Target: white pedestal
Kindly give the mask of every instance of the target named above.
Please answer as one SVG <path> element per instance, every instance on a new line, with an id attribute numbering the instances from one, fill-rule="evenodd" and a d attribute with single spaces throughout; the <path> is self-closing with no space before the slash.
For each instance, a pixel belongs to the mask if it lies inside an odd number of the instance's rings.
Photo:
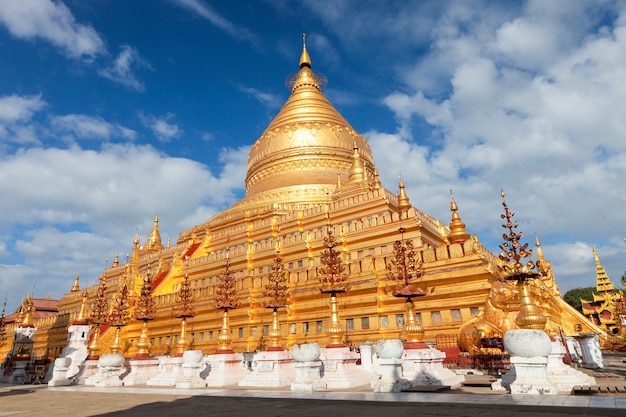
<path id="1" fill-rule="evenodd" d="M 48 386 L 64 386 L 71 385 L 71 380 L 67 376 L 71 362 L 70 358 L 59 357 L 54 362 L 52 376 L 48 382 Z"/>
<path id="2" fill-rule="evenodd" d="M 604 362 L 598 338 L 598 333 L 584 333 L 576 336 L 582 351 L 582 366 L 586 368 L 595 369 L 604 367 Z"/>
<path id="3" fill-rule="evenodd" d="M 209 369 L 209 373 L 205 380 L 208 387 L 222 387 L 234 385 L 238 385 L 239 381 L 245 377 L 251 372 L 243 367 L 243 356 L 238 353 L 234 353 L 230 354 L 216 354 L 204 356 L 204 362 L 208 364 Z"/>
<path id="4" fill-rule="evenodd" d="M 86 382 L 87 380 L 95 375 L 99 372 L 98 364 L 98 360 L 86 360 L 80 365 L 79 372 L 75 377 L 72 383 L 76 385 L 87 385 Z"/>
<path id="5" fill-rule="evenodd" d="M 157 357 L 158 361 L 158 366 L 156 375 L 150 378 L 146 381 L 146 385 L 151 386 L 175 386 L 178 376 L 182 371 L 183 358 L 180 357 L 159 356 L 161 357 Z"/>
<path id="6" fill-rule="evenodd" d="M 374 373 L 373 359 L 374 345 L 371 343 L 363 343 L 365 344 L 359 345 L 359 349 L 361 358 L 361 364 L 362 370 L 366 372 L 370 372 Z"/>
<path id="7" fill-rule="evenodd" d="M 26 381 L 26 368 L 30 360 L 16 360 L 15 363 L 15 368 L 9 377 L 9 384 L 16 384 L 18 383 L 23 384 L 28 381 Z"/>
<path id="8" fill-rule="evenodd" d="M 404 354 L 403 372 L 404 378 L 410 381 L 412 386 L 427 385 L 431 385 L 457 387 L 461 385 L 465 379 L 463 375 L 458 375 L 443 366 L 443 360 L 446 358 L 445 353 L 431 347 L 420 349 L 405 349 Z"/>
<path id="9" fill-rule="evenodd" d="M 89 378 L 85 381 L 85 385 L 94 385 L 97 387 L 118 387 L 123 385 L 121 376 L 125 371 L 123 354 L 105 354 L 100 357 L 98 361 L 98 373 Z"/>
<path id="10" fill-rule="evenodd" d="M 403 359 L 387 359 L 379 358 L 378 361 L 379 377 L 381 378 L 374 382 L 372 387 L 374 392 L 399 392 L 412 386 L 411 382 L 403 378 L 402 369 Z"/>
<path id="11" fill-rule="evenodd" d="M 322 349 L 321 358 L 323 364 L 322 379 L 328 390 L 337 390 L 350 389 L 358 387 L 369 387 L 378 378 L 374 373 L 365 371 L 355 363 L 360 355 L 351 351 L 346 347 L 344 348 L 328 348 Z"/>
<path id="12" fill-rule="evenodd" d="M 202 388 L 206 387 L 206 381 L 199 375 L 205 366 L 202 362 L 203 356 L 201 350 L 193 350 L 189 351 L 185 351 L 183 355 L 182 371 L 176 381 L 175 388 Z"/>
<path id="13" fill-rule="evenodd" d="M 253 371 L 240 380 L 238 384 L 241 387 L 270 387 L 274 388 L 281 387 L 288 387 L 295 378 L 295 372 L 293 360 L 289 351 L 269 351 L 265 352 L 259 352 L 254 356 L 253 365 Z"/>
<path id="14" fill-rule="evenodd" d="M 553 383 L 557 385 L 557 390 L 560 392 L 570 392 L 576 385 L 585 386 L 591 386 L 597 384 L 594 378 L 567 365 L 562 361 L 566 353 L 565 347 L 558 341 L 552 341 L 552 350 L 548 358 L 547 370 L 548 374 L 548 379 Z"/>
<path id="15" fill-rule="evenodd" d="M 322 366 L 322 361 L 318 360 L 313 361 L 304 361 L 302 362 L 294 361 L 295 377 L 294 381 L 290 384 L 291 391 L 304 391 L 308 392 L 317 391 L 322 391 L 326 389 L 326 385 L 322 379 L 320 374 L 320 370 Z"/>
<path id="16" fill-rule="evenodd" d="M 547 368 L 548 358 L 539 356 L 530 358 L 515 356 L 510 357 L 512 368 L 507 373 L 502 376 L 501 383 L 502 387 L 514 395 L 519 394 L 544 395 L 554 395 L 558 394 L 558 387 L 548 379 Z"/>
<path id="17" fill-rule="evenodd" d="M 558 385 L 548 379 L 548 357 L 552 349 L 552 343 L 549 337 L 543 330 L 527 329 L 514 329 L 506 332 L 504 336 L 504 346 L 510 355 L 511 369 L 499 380 L 492 384 L 492 389 L 497 390 L 505 389 L 512 394 L 553 395 L 558 394 Z"/>
<path id="18" fill-rule="evenodd" d="M 123 378 L 123 383 L 125 386 L 140 385 L 146 384 L 148 380 L 152 378 L 158 374 L 159 366 L 159 359 L 145 359 L 143 360 L 129 360 L 128 362 L 130 369 L 130 373 Z"/>

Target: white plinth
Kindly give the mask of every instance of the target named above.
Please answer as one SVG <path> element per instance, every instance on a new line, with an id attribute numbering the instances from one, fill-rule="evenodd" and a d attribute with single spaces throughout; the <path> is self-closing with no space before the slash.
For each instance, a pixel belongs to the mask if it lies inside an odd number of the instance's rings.
<path id="1" fill-rule="evenodd" d="M 328 390 L 337 390 L 350 389 L 358 387 L 371 387 L 372 382 L 377 379 L 376 374 L 364 370 L 359 366 L 355 364 L 360 355 L 351 351 L 347 348 L 337 347 L 339 348 L 326 348 L 322 350 L 320 357 L 323 363 L 322 379 Z"/>
<path id="2" fill-rule="evenodd" d="M 149 380 L 157 375 L 159 370 L 159 360 L 155 358 L 154 359 L 134 360 L 129 360 L 128 363 L 131 371 L 123 379 L 124 386 L 141 385 L 146 384 L 148 380 Z"/>
<path id="3" fill-rule="evenodd" d="M 495 390 L 504 388 L 512 394 L 553 395 L 558 394 L 558 385 L 548 379 L 548 356 L 552 349 L 552 344 L 548 335 L 543 330 L 525 329 L 514 329 L 506 332 L 504 336 L 504 346 L 510 355 L 511 369 L 499 380 L 493 383 L 491 387 Z"/>
<path id="4" fill-rule="evenodd" d="M 85 385 L 87 380 L 95 375 L 99 372 L 98 364 L 98 360 L 85 360 L 80 366 L 79 372 L 74 378 L 72 383 L 76 385 Z"/>
<path id="5" fill-rule="evenodd" d="M 71 385 L 71 380 L 67 376 L 71 362 L 70 358 L 59 357 L 54 362 L 52 376 L 48 382 L 48 386 L 64 386 Z"/>
<path id="6" fill-rule="evenodd" d="M 598 338 L 598 333 L 586 333 L 576 336 L 580 346 L 582 357 L 582 366 L 591 369 L 604 368 L 604 362 Z"/>
<path id="7" fill-rule="evenodd" d="M 25 380 L 26 376 L 26 368 L 30 360 L 16 360 L 15 363 L 15 368 L 9 377 L 9 383 L 12 384 L 22 383 L 28 382 Z"/>
<path id="8" fill-rule="evenodd" d="M 254 356 L 253 363 L 253 371 L 240 380 L 238 384 L 241 387 L 270 387 L 274 388 L 281 387 L 288 387 L 295 378 L 295 370 L 290 351 L 268 351 L 266 352 L 259 352 Z"/>
<path id="9" fill-rule="evenodd" d="M 89 378 L 85 381 L 85 385 L 94 385 L 97 387 L 118 387 L 123 385 L 121 376 L 126 370 L 123 365 L 125 360 L 122 354 L 105 354 L 100 357 L 98 361 L 98 373 Z"/>
<path id="10" fill-rule="evenodd" d="M 431 347 L 418 349 L 405 349 L 404 353 L 403 374 L 404 378 L 410 381 L 412 386 L 427 385 L 443 386 L 458 387 L 464 382 L 465 378 L 463 375 L 458 375 L 443 366 L 443 362 L 446 356 L 445 353 Z"/>
<path id="11" fill-rule="evenodd" d="M 161 357 L 157 357 L 158 361 L 158 366 L 156 375 L 150 378 L 146 381 L 146 385 L 151 386 L 175 386 L 179 373 L 182 372 L 183 357 L 179 357 L 159 356 Z"/>
<path id="12" fill-rule="evenodd" d="M 576 385 L 585 386 L 591 386 L 597 384 L 594 378 L 567 365 L 563 361 L 566 351 L 564 345 L 558 341 L 554 341 L 552 344 L 552 350 L 548 358 L 547 373 L 548 371 L 548 378 L 552 383 L 556 384 L 559 392 L 570 392 Z"/>
<path id="13" fill-rule="evenodd" d="M 206 381 L 200 377 L 200 374 L 206 365 L 202 362 L 203 355 L 201 350 L 192 350 L 183 352 L 183 357 L 182 372 L 176 381 L 175 388 L 202 388 L 206 387 Z"/>
<path id="14" fill-rule="evenodd" d="M 251 372 L 243 367 L 243 356 L 239 353 L 234 353 L 230 354 L 218 354 L 208 355 L 204 357 L 204 361 L 208 366 L 209 372 L 205 379 L 207 387 L 223 387 L 227 386 L 238 385 L 239 381 L 246 377 Z"/>
<path id="15" fill-rule="evenodd" d="M 295 378 L 290 386 L 291 391 L 306 391 L 304 392 L 321 391 L 326 390 L 326 385 L 321 377 L 320 370 L 322 366 L 322 361 L 318 360 L 310 361 L 294 362 Z"/>

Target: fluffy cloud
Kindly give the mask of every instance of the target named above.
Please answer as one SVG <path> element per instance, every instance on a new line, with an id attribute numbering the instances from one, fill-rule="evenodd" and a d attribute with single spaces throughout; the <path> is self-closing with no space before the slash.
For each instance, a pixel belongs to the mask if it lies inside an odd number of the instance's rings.
<path id="1" fill-rule="evenodd" d="M 134 139 L 136 136 L 136 132 L 130 129 L 117 124 L 113 124 L 104 120 L 101 117 L 75 114 L 60 116 L 52 116 L 50 120 L 52 128 L 60 134 L 69 134 L 82 139 L 96 139 L 107 140 L 113 137 L 118 137 L 128 139 Z"/>
<path id="2" fill-rule="evenodd" d="M 146 68 L 151 69 L 150 64 L 140 56 L 138 52 L 134 47 L 127 45 L 122 45 L 120 53 L 112 63 L 108 66 L 99 70 L 98 73 L 102 76 L 115 82 L 125 86 L 130 89 L 142 92 L 145 88 L 143 82 L 138 79 L 134 73 L 134 69 L 141 68 Z"/>
<path id="3" fill-rule="evenodd" d="M 62 50 L 68 57 L 91 60 L 105 53 L 106 49 L 103 41 L 97 32 L 90 26 L 77 23 L 69 9 L 61 2 L 55 2 L 51 0 L 0 0 L 0 23 L 6 26 L 13 36 L 27 40 L 39 38 L 46 40 Z"/>
<path id="4" fill-rule="evenodd" d="M 139 117 L 143 125 L 151 130 L 155 137 L 162 142 L 166 142 L 179 137 L 182 133 L 182 129 L 175 123 L 171 122 L 176 116 L 172 113 L 168 113 L 163 116 L 146 115 L 142 113 L 139 113 Z"/>

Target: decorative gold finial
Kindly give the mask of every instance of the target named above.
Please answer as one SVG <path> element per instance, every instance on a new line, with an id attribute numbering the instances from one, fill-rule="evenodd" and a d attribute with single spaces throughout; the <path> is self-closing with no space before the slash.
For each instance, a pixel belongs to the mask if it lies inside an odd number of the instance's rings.
<path id="1" fill-rule="evenodd" d="M 504 243 L 500 245 L 501 251 L 499 255 L 500 263 L 499 267 L 502 272 L 505 279 L 513 281 L 517 284 L 520 297 L 520 309 L 518 314 L 515 319 L 515 323 L 522 329 L 544 329 L 547 319 L 541 312 L 534 301 L 528 285 L 529 280 L 537 278 L 540 274 L 536 272 L 537 266 L 531 259 L 524 263 L 525 258 L 529 258 L 532 254 L 532 250 L 528 248 L 528 243 L 521 244 L 520 239 L 524 236 L 522 232 L 516 233 L 515 229 L 518 227 L 517 221 L 512 221 L 513 213 L 509 211 L 508 206 L 504 198 L 505 196 L 503 189 L 501 193 L 505 213 L 500 216 L 506 222 L 501 226 L 509 231 L 503 234 Z"/>
<path id="2" fill-rule="evenodd" d="M 85 325 L 88 323 L 87 316 L 88 316 L 87 309 L 87 301 L 88 293 L 87 289 L 85 289 L 82 294 L 83 296 L 78 316 L 74 322 L 72 323 L 75 325 Z"/>
<path id="3" fill-rule="evenodd" d="M 117 251 L 113 262 L 112 265 L 112 267 L 116 267 L 119 266 L 119 251 Z"/>
<path id="4" fill-rule="evenodd" d="M 458 213 L 458 207 L 451 190 L 450 191 L 451 200 L 450 205 L 450 209 L 452 213 L 450 225 L 449 226 L 450 232 L 447 237 L 450 244 L 457 243 L 462 243 L 470 238 L 470 234 L 466 230 L 465 225 L 462 221 Z"/>
<path id="5" fill-rule="evenodd" d="M 408 210 L 411 206 L 410 202 L 405 190 L 405 187 L 401 174 L 399 176 L 399 184 L 398 203 L 398 207 L 400 211 L 401 216 L 401 218 L 403 213 L 407 212 Z"/>
<path id="6" fill-rule="evenodd" d="M 265 286 L 265 290 L 262 295 L 271 299 L 264 306 L 273 310 L 272 322 L 272 326 L 269 332 L 270 344 L 267 351 L 280 351 L 284 350 L 281 344 L 281 339 L 280 326 L 278 318 L 278 309 L 287 305 L 287 296 L 288 289 L 286 272 L 284 268 L 283 260 L 280 254 L 280 240 L 276 238 L 276 254 L 272 268 L 268 278 L 268 284 Z"/>
<path id="7" fill-rule="evenodd" d="M 75 293 L 80 291 L 79 282 L 79 276 L 78 271 L 76 274 L 74 283 L 71 289 L 71 293 Z"/>
<path id="8" fill-rule="evenodd" d="M 360 156 L 356 142 L 354 142 L 353 147 L 353 158 L 348 180 L 348 183 L 364 182 L 365 178 L 365 168 Z"/>
<path id="9" fill-rule="evenodd" d="M 377 170 L 374 171 L 374 176 L 372 188 L 373 190 L 377 190 L 382 188 L 382 185 L 380 179 L 379 174 Z"/>
<path id="10" fill-rule="evenodd" d="M 159 231 L 158 222 L 159 224 L 158 213 L 157 213 L 154 220 L 153 225 L 152 231 L 148 237 L 146 244 L 144 248 L 150 251 L 156 251 L 163 248 Z"/>
<path id="11" fill-rule="evenodd" d="M 188 347 L 186 335 L 186 325 L 187 319 L 195 316 L 194 296 L 189 280 L 188 274 L 185 273 L 184 279 L 176 296 L 176 303 L 174 308 L 175 316 L 181 319 L 181 332 L 177 344 L 175 356 L 183 356 L 184 352 Z"/>
<path id="12" fill-rule="evenodd" d="M 303 48 L 302 53 L 300 59 L 300 68 L 306 66 L 310 68 L 311 66 L 311 60 L 306 48 L 306 33 L 303 33 L 302 37 L 303 41 Z"/>
<path id="13" fill-rule="evenodd" d="M 538 238 L 536 234 L 535 237 L 535 241 L 537 252 L 537 256 L 538 262 L 544 262 L 545 260 L 541 247 L 539 239 Z"/>

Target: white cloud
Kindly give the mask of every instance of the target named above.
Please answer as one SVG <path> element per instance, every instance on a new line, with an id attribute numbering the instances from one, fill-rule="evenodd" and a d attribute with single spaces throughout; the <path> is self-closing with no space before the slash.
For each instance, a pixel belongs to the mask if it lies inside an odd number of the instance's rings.
<path id="1" fill-rule="evenodd" d="M 195 14 L 206 20 L 235 39 L 247 40 L 254 44 L 258 44 L 259 42 L 256 36 L 249 30 L 233 23 L 219 14 L 207 4 L 200 0 L 170 0 L 175 4 L 194 13 Z"/>
<path id="2" fill-rule="evenodd" d="M 0 97 L 0 122 L 9 123 L 15 123 L 21 121 L 26 121 L 30 120 L 33 114 L 43 108 L 47 103 L 41 99 L 41 95 L 31 96 L 20 96 L 13 94 L 13 95 Z"/>
<path id="3" fill-rule="evenodd" d="M 281 107 L 284 101 L 284 97 L 262 91 L 258 89 L 241 85 L 236 85 L 239 91 L 251 96 L 269 109 L 276 109 Z"/>
<path id="4" fill-rule="evenodd" d="M 60 134 L 67 133 L 71 134 L 78 139 L 101 139 L 106 140 L 117 137 L 129 139 L 133 140 L 136 136 L 136 132 L 120 125 L 109 123 L 100 117 L 76 114 L 71 114 L 62 116 L 52 116 L 50 119 L 51 126 Z"/>
<path id="5" fill-rule="evenodd" d="M 64 54 L 75 59 L 79 58 L 89 60 L 105 53 L 105 45 L 98 33 L 90 26 L 77 23 L 69 9 L 60 1 L 56 2 L 49 0 L 0 0 L 0 23 L 6 26 L 10 33 L 15 37 L 29 40 L 39 38 L 44 39 L 62 50 Z"/>
<path id="6" fill-rule="evenodd" d="M 145 89 L 143 82 L 138 79 L 132 70 L 135 68 L 146 68 L 151 69 L 150 64 L 140 56 L 138 52 L 134 47 L 127 45 L 122 45 L 120 53 L 117 57 L 108 67 L 98 70 L 98 74 L 115 82 L 137 91 L 143 92 Z"/>
<path id="7" fill-rule="evenodd" d="M 182 129 L 175 123 L 171 122 L 176 116 L 172 113 L 167 113 L 163 116 L 145 115 L 143 113 L 139 113 L 140 120 L 145 127 L 149 128 L 158 140 L 162 142 L 166 142 L 179 137 L 182 133 Z"/>

